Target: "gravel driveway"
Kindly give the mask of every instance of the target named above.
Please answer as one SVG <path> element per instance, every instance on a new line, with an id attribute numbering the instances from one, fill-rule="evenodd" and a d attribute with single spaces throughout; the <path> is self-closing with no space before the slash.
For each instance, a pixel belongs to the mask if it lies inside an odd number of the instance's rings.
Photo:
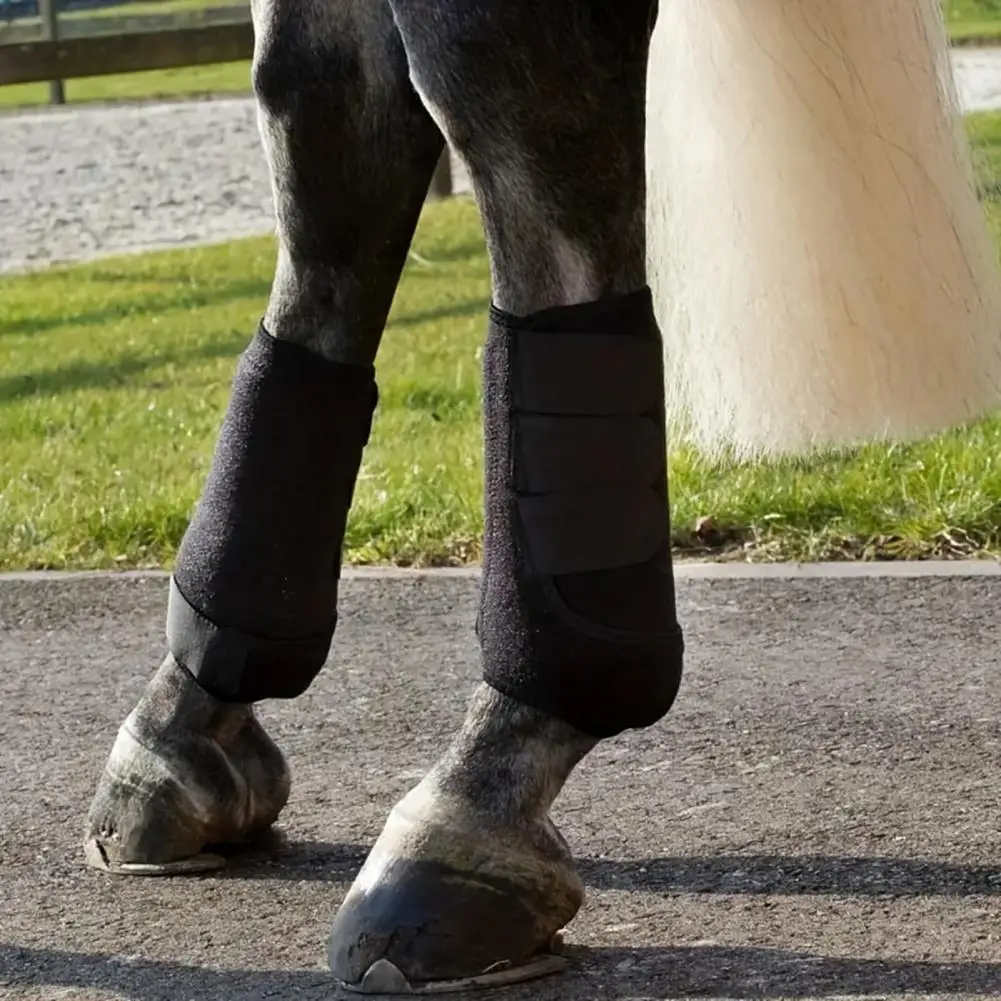
<path id="1" fill-rule="evenodd" d="M 270 189 L 251 99 L 240 98 L 165 104 L 94 107 L 0 116 L 0 272 L 17 271 L 55 261 L 77 260 L 130 251 L 205 243 L 268 232 L 273 224 Z M 1001 49 L 997 50 L 958 51 L 955 55 L 959 87 L 965 107 L 973 111 L 1001 107 Z M 457 190 L 468 190 L 468 180 L 457 168 Z"/>

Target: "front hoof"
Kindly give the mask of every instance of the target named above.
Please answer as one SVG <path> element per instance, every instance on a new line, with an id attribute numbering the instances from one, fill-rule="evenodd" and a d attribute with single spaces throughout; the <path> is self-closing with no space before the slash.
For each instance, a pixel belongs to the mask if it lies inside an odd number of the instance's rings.
<path id="1" fill-rule="evenodd" d="M 573 918 L 583 902 L 583 889 L 563 840 L 547 818 L 520 826 L 500 827 L 490 817 L 471 813 L 459 800 L 447 800 L 418 786 L 394 811 L 333 922 L 328 945 L 329 968 L 347 989 L 364 993 L 393 994 L 439 993 L 512 984 L 561 971 L 566 965 L 558 953 L 561 929 Z"/>
<path id="2" fill-rule="evenodd" d="M 212 824 L 195 781 L 182 771 L 179 761 L 167 762 L 144 747 L 123 726 L 119 733 L 88 813 L 84 846 L 84 859 L 88 866 L 116 875 L 173 875 L 194 874 L 222 868 L 226 863 L 224 857 L 202 851 L 209 842 Z"/>
<path id="3" fill-rule="evenodd" d="M 84 856 L 87 865 L 116 875 L 165 876 L 204 873 L 226 865 L 225 857 L 208 850 L 211 846 L 253 842 L 271 826 L 288 800 L 291 779 L 283 756 L 258 723 L 250 706 L 219 703 L 199 688 L 191 677 L 168 658 L 151 682 L 137 706 L 120 727 L 90 807 L 85 827 Z"/>
<path id="4" fill-rule="evenodd" d="M 390 995 L 402 994 L 423 995 L 454 993 L 473 990 L 496 989 L 517 984 L 565 971 L 567 962 L 554 953 L 540 956 L 536 959 L 516 968 L 506 961 L 498 963 L 481 975 L 450 980 L 443 980 L 412 985 L 393 963 L 385 959 L 378 960 L 369 968 L 361 982 L 357 984 L 343 983 L 346 991 L 361 994 Z"/>

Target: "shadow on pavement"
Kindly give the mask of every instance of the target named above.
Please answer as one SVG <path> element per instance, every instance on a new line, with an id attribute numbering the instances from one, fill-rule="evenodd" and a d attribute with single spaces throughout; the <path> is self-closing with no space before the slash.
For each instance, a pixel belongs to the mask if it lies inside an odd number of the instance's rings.
<path id="1" fill-rule="evenodd" d="M 666 894 L 808 895 L 879 896 L 946 896 L 1001 895 L 1001 866 L 993 867 L 957 864 L 930 859 L 809 855 L 726 855 L 709 857 L 663 857 L 643 859 L 614 859 L 578 858 L 578 869 L 585 884 L 594 888 Z M 369 848 L 363 845 L 302 841 L 281 841 L 267 854 L 260 852 L 233 859 L 233 867 L 221 878 L 262 879 L 351 883 L 363 863 Z"/>
<path id="2" fill-rule="evenodd" d="M 991 867 L 949 863 L 931 859 L 835 856 L 726 855 L 713 857 L 666 857 L 634 860 L 580 859 L 578 863 L 583 881 L 591 887 L 670 894 L 675 893 L 898 896 L 961 896 L 1001 894 L 1001 866 Z"/>
<path id="3" fill-rule="evenodd" d="M 619 949 L 583 948 L 569 950 L 573 966 L 570 973 L 505 992 L 476 993 L 477 999 L 502 997 L 514 1001 L 538 1001 L 659 998 L 680 995 L 702 997 L 797 998 L 839 995 L 875 996 L 908 992 L 939 994 L 996 994 L 1001 983 L 1001 963 L 941 963 L 921 961 L 885 961 L 848 958 L 830 959 L 811 954 L 756 948 L 730 948 L 702 945 L 682 948 Z M 262 971 L 207 969 L 176 963 L 138 959 L 122 960 L 106 956 L 48 949 L 19 948 L 0 943 L 0 966 L 7 986 L 40 986 L 100 990 L 103 997 L 142 1001 L 201 1001 L 249 1001 L 272 997 L 331 998 L 341 994 L 322 971 Z"/>

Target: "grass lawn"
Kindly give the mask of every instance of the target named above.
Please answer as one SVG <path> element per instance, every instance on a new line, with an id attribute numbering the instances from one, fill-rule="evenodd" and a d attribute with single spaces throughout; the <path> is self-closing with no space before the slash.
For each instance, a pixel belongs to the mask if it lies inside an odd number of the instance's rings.
<path id="1" fill-rule="evenodd" d="M 250 338 L 266 301 L 274 255 L 271 239 L 255 239 L 209 248 L 120 258 L 0 279 L 0 569 L 169 566 L 201 488 L 237 355 Z M 427 207 L 379 358 L 381 401 L 349 524 L 345 558 L 353 563 L 448 564 L 478 560 L 481 529 L 480 356 L 489 286 L 482 234 L 473 204 L 459 199 Z M 675 541 L 680 553 L 706 553 L 692 531 L 697 520 L 709 515 L 721 530 L 715 552 L 758 559 L 883 558 L 1001 554 L 1001 416 L 912 446 L 869 447 L 847 456 L 770 464 L 711 466 L 683 450 L 670 459 Z M 969 120 L 986 186 L 1001 173 L 1001 115 L 981 115 Z M 1001 202 L 987 201 L 995 231 L 1001 233 Z"/>
<path id="2" fill-rule="evenodd" d="M 1001 41 L 1001 0 L 942 0 L 951 37 L 957 43 Z"/>
<path id="3" fill-rule="evenodd" d="M 250 93 L 250 65 L 248 61 L 225 64 L 73 80 L 65 81 L 66 101 L 76 103 L 191 97 L 212 94 Z M 1001 42 L 1001 0 L 942 0 L 952 39 L 959 44 Z M 226 0 L 160 0 L 144 3 L 140 1 L 119 7 L 103 9 L 99 12 L 88 12 L 87 16 L 117 16 L 129 14 L 164 13 L 171 9 L 186 10 L 221 4 Z M 0 109 L 43 105 L 48 103 L 48 88 L 46 84 L 0 86 Z"/>
<path id="4" fill-rule="evenodd" d="M 250 62 L 240 61 L 231 63 L 67 80 L 64 89 L 67 103 L 75 104 L 132 100 L 146 100 L 187 98 L 226 94 L 250 94 Z M 48 83 L 32 83 L 0 86 L 0 110 L 47 105 L 49 101 Z"/>

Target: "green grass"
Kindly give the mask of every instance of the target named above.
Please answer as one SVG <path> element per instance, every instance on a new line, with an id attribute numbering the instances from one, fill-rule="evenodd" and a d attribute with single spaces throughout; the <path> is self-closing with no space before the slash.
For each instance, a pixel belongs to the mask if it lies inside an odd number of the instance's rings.
<path id="1" fill-rule="evenodd" d="M 250 93 L 250 65 L 248 61 L 234 63 L 72 80 L 65 82 L 66 101 L 76 103 L 194 97 L 214 94 Z M 987 43 L 1001 39 L 1001 0 L 943 0 L 951 37 L 958 43 Z M 156 2 L 138 2 L 98 12 L 89 12 L 87 16 L 162 13 L 172 10 L 193 10 L 219 3 L 223 0 L 156 0 Z M 0 86 L 0 109 L 29 107 L 48 104 L 48 88 L 46 84 Z"/>
<path id="2" fill-rule="evenodd" d="M 211 248 L 128 257 L 0 279 L 0 569 L 169 566 L 205 477 L 235 362 L 263 312 L 275 253 L 271 239 L 253 239 Z M 490 279 L 475 206 L 463 198 L 426 208 L 378 361 L 381 401 L 348 528 L 345 557 L 352 563 L 447 564 L 478 560 L 481 531 L 480 358 Z M 713 466 L 682 450 L 671 457 L 672 512 L 678 552 L 769 559 L 886 558 L 1001 554 L 1001 419 L 993 419 L 909 446 L 869 447 L 850 455 L 795 462 Z M 986 189 L 1001 172 L 1001 115 L 980 115 L 969 120 Z M 706 516 L 717 526 L 708 546 L 692 530 Z M 1001 231 L 1001 208 L 991 195 L 988 206 L 996 231 Z"/>
<path id="3" fill-rule="evenodd" d="M 271 239 L 255 239 L 212 248 L 131 257 L 80 267 L 60 268 L 0 281 L 0 568 L 156 565 L 170 561 L 202 484 L 235 362 L 263 312 L 275 254 Z M 429 208 L 414 249 L 427 263 L 412 262 L 398 297 L 379 363 L 381 404 L 372 442 L 365 459 L 347 543 L 351 560 L 412 562 L 468 559 L 476 555 L 480 529 L 479 358 L 489 281 L 481 233 L 473 206 L 459 201 Z"/>
<path id="4" fill-rule="evenodd" d="M 250 94 L 250 62 L 239 61 L 231 63 L 69 80 L 64 85 L 66 101 L 73 104 L 104 102 L 188 98 L 224 94 Z M 11 85 L 0 87 L 0 110 L 30 107 L 49 104 L 49 91 L 47 83 Z"/>
<path id="5" fill-rule="evenodd" d="M 224 7 L 231 4 L 235 7 L 249 7 L 249 3 L 242 0 L 129 0 L 119 5 L 88 10 L 72 11 L 60 15 L 60 20 L 64 17 L 86 19 L 101 17 L 118 17 L 148 15 L 164 15 L 176 12 L 195 12 L 211 7 Z"/>
<path id="6" fill-rule="evenodd" d="M 89 21 L 99 19 L 148 16 L 163 16 L 179 13 L 197 13 L 211 7 L 224 7 L 231 6 L 235 9 L 249 9 L 249 3 L 244 0 L 124 0 L 116 5 L 91 9 L 63 11 L 59 12 L 59 21 Z M 36 26 L 40 24 L 40 17 L 25 17 L 12 21 L 4 22 L 0 17 L 0 39 L 5 24 L 20 26 Z"/>
<path id="7" fill-rule="evenodd" d="M 950 33 L 954 42 L 986 42 L 1001 39 L 1001 0 L 942 0 Z"/>

